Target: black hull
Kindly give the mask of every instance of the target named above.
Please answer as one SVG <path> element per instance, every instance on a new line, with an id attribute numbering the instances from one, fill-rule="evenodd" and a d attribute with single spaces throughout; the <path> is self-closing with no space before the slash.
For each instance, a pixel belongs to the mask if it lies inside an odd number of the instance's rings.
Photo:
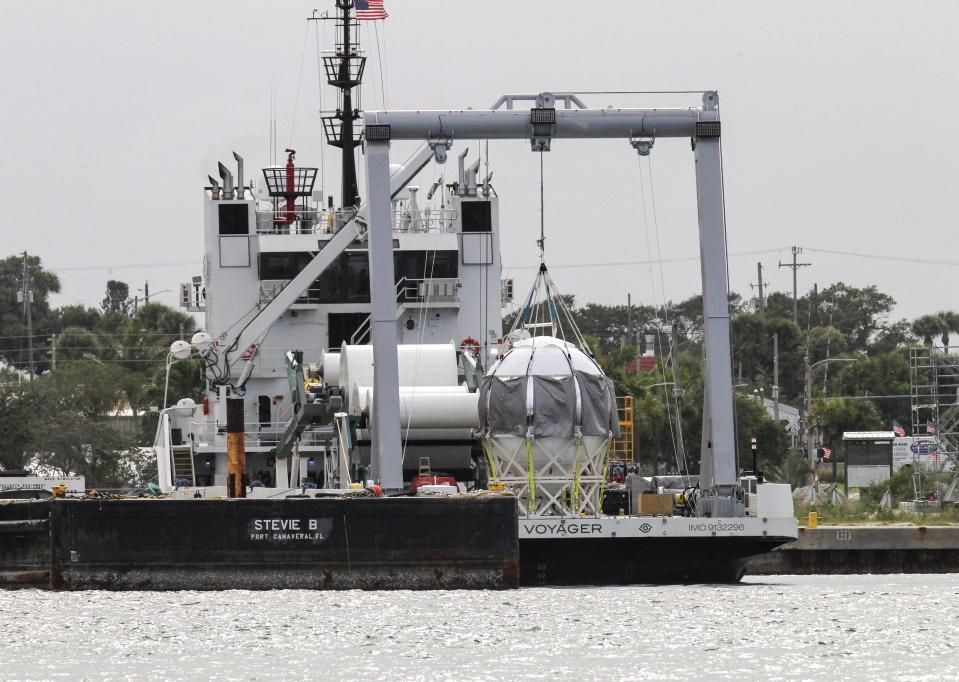
<path id="1" fill-rule="evenodd" d="M 505 589 L 526 586 L 608 585 L 614 584 L 736 582 L 743 578 L 746 558 L 767 552 L 791 538 L 754 537 L 590 537 L 519 539 L 516 501 L 511 497 L 481 496 L 477 497 L 242 500 L 39 501 L 0 505 L 0 585 L 49 587 L 54 589 L 161 590 L 196 589 Z"/>
<path id="2" fill-rule="evenodd" d="M 613 585 L 669 583 L 735 583 L 741 580 L 746 570 L 745 564 L 749 557 L 767 552 L 787 542 L 793 538 L 752 537 L 689 537 L 669 538 L 620 538 L 520 539 L 520 585 L 526 586 Z"/>
<path id="3" fill-rule="evenodd" d="M 518 531 L 515 499 L 503 496 L 468 497 L 247 500 L 150 500 L 58 501 L 0 506 L 0 584 L 46 586 L 55 589 L 157 590 L 280 589 L 502 589 L 518 587 Z"/>

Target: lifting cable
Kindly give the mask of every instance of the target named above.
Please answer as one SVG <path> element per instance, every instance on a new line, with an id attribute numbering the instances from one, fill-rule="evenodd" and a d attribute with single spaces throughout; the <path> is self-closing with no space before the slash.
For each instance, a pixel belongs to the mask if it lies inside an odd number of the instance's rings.
<path id="1" fill-rule="evenodd" d="M 545 238 L 545 213 L 544 190 L 544 160 L 543 155 L 544 153 L 541 149 L 539 153 L 540 159 L 540 237 L 537 242 L 540 252 L 540 258 L 541 266 L 544 262 Z"/>
<path id="2" fill-rule="evenodd" d="M 655 208 L 654 190 L 652 180 L 651 163 L 650 159 L 650 203 L 652 207 L 654 228 L 656 234 L 657 256 L 655 261 L 652 254 L 646 196 L 646 184 L 643 171 L 642 156 L 637 156 L 640 179 L 640 194 L 650 282 L 654 305 L 662 309 L 665 324 L 670 325 L 670 320 L 666 303 L 658 224 Z M 680 453 L 675 428 L 681 428 L 681 423 L 674 426 L 664 358 L 661 367 L 663 390 L 671 441 L 674 453 L 674 458 L 680 475 L 688 477 L 688 467 L 685 457 L 685 453 Z M 660 273 L 660 283 L 663 300 L 660 306 L 658 302 L 655 278 L 652 265 L 654 261 L 658 264 Z M 662 330 L 657 324 L 657 335 L 661 349 L 663 348 L 662 337 Z M 675 355 L 676 349 L 670 348 L 670 354 L 672 361 L 676 361 Z"/>

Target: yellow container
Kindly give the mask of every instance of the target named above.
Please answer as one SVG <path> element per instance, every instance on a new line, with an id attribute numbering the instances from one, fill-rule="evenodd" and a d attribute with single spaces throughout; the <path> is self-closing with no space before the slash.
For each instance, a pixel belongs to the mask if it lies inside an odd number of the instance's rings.
<path id="1" fill-rule="evenodd" d="M 489 490 L 492 491 L 502 492 L 505 491 L 505 483 L 501 482 L 491 482 L 489 485 Z"/>
<path id="2" fill-rule="evenodd" d="M 814 529 L 818 527 L 818 515 L 816 511 L 811 511 L 808 513 L 807 528 Z"/>

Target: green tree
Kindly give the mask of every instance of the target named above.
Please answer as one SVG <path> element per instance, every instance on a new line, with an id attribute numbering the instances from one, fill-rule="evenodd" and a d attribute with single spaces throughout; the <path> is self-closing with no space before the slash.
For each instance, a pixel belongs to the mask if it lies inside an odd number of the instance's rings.
<path id="1" fill-rule="evenodd" d="M 92 330 L 96 328 L 101 318 L 101 312 L 95 308 L 89 308 L 83 305 L 78 304 L 63 306 L 52 311 L 51 320 L 51 331 L 59 332 L 68 328 L 81 328 L 87 330 Z"/>
<path id="2" fill-rule="evenodd" d="M 832 326 L 847 337 L 850 351 L 864 351 L 876 333 L 885 326 L 886 318 L 895 305 L 895 300 L 890 296 L 879 291 L 876 286 L 857 288 L 838 282 L 827 287 L 819 293 L 817 319 L 812 321 L 812 326 Z"/>
<path id="3" fill-rule="evenodd" d="M 0 458 L 0 469 L 25 469 L 31 464 L 31 445 L 35 433 L 44 427 L 37 417 L 42 406 L 37 399 L 36 392 L 30 390 L 31 382 L 9 382 L 0 384 Z"/>
<path id="4" fill-rule="evenodd" d="M 906 320 L 900 320 L 896 322 L 888 325 L 879 331 L 867 350 L 870 355 L 879 355 L 890 352 L 901 346 L 906 346 L 911 342 L 910 323 Z"/>
<path id="5" fill-rule="evenodd" d="M 138 471 L 148 464 L 146 455 L 135 448 L 136 433 L 116 426 L 114 414 L 126 406 L 127 398 L 124 389 L 126 374 L 121 367 L 85 359 L 65 364 L 55 372 L 45 375 L 30 383 L 28 392 L 35 392 L 36 405 L 41 406 L 38 416 L 44 427 L 34 429 L 30 446 L 39 470 L 56 472 L 63 475 L 85 475 L 88 486 L 123 487 L 139 483 Z"/>
<path id="6" fill-rule="evenodd" d="M 922 340 L 925 345 L 933 346 L 935 336 L 948 335 L 949 329 L 947 324 L 939 314 L 928 314 L 919 317 L 914 320 L 911 325 L 911 332 L 918 338 Z"/>
<path id="7" fill-rule="evenodd" d="M 906 396 L 899 398 L 883 398 L 872 402 L 876 408 L 882 424 L 889 428 L 894 420 L 904 424 L 910 422 L 910 374 L 908 348 L 903 346 L 886 353 L 860 358 L 854 363 L 843 363 L 836 366 L 830 382 L 830 394 L 838 396 Z"/>
<path id="8" fill-rule="evenodd" d="M 104 348 L 100 337 L 91 330 L 76 326 L 64 328 L 58 335 L 57 342 L 57 349 L 58 361 L 62 362 L 87 358 L 102 358 L 104 354 Z"/>
<path id="9" fill-rule="evenodd" d="M 943 311 L 938 313 L 938 316 L 942 319 L 945 330 L 942 334 L 941 339 L 944 347 L 949 349 L 950 343 L 950 333 L 959 331 L 959 313 L 952 311 Z"/>
<path id="10" fill-rule="evenodd" d="M 822 433 L 824 444 L 837 452 L 844 452 L 842 445 L 842 434 L 847 431 L 865 431 L 878 430 L 881 426 L 881 418 L 874 404 L 870 401 L 845 398 L 822 399 L 814 401 L 810 409 L 810 418 Z"/>
<path id="11" fill-rule="evenodd" d="M 23 304 L 16 299 L 22 288 L 24 257 L 20 254 L 0 260 L 0 336 L 4 339 L 0 346 L 0 358 L 18 367 L 25 367 L 27 362 L 26 323 Z M 49 329 L 51 312 L 48 295 L 60 292 L 60 282 L 56 275 L 43 269 L 40 257 L 28 255 L 26 259 L 27 269 L 32 282 L 33 300 L 31 310 L 35 346 L 40 346 L 39 340 L 44 338 Z M 35 350 L 34 355 L 37 371 L 43 371 L 48 367 L 43 353 Z"/>
<path id="12" fill-rule="evenodd" d="M 102 311 L 107 314 L 112 313 L 118 313 L 124 316 L 130 315 L 129 314 L 132 301 L 129 295 L 129 287 L 126 283 L 116 280 L 109 280 L 106 285 L 105 296 L 101 304 Z"/>

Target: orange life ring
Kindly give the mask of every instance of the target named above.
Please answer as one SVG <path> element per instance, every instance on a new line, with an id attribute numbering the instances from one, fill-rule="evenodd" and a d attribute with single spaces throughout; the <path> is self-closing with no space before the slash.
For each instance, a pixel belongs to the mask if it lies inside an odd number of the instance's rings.
<path id="1" fill-rule="evenodd" d="M 469 336 L 462 341 L 460 347 L 463 350 L 472 350 L 474 354 L 479 354 L 481 347 L 480 342 L 473 337 Z"/>

